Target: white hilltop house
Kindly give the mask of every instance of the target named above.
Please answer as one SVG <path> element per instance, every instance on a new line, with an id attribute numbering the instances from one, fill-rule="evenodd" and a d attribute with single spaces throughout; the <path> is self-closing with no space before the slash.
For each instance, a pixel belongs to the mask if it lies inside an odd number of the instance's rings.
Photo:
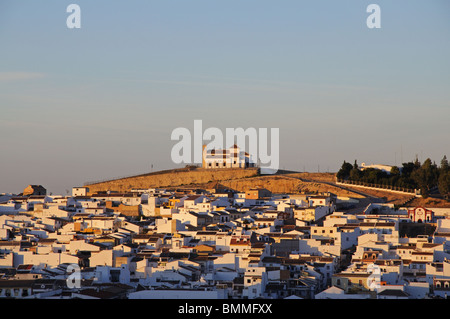
<path id="1" fill-rule="evenodd" d="M 208 169 L 231 168 L 241 168 L 256 167 L 255 159 L 252 158 L 250 154 L 242 150 L 235 144 L 227 149 L 217 149 L 207 150 L 206 145 L 203 145 L 202 162 L 202 167 Z"/>

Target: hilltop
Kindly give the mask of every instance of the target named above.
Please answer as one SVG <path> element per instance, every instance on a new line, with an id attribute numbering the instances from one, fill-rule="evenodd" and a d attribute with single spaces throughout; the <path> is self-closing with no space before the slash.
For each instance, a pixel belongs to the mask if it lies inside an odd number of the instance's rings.
<path id="1" fill-rule="evenodd" d="M 251 188 L 258 187 L 263 187 L 274 193 L 305 194 L 314 194 L 318 193 L 331 192 L 341 196 L 361 198 L 366 196 L 360 191 L 351 189 L 333 184 L 335 181 L 335 173 L 317 173 L 299 172 L 280 170 L 277 174 L 271 175 L 260 175 L 258 168 L 248 168 L 244 169 L 240 168 L 218 169 L 213 170 L 196 167 L 187 167 L 185 168 L 161 171 L 151 173 L 97 182 L 89 182 L 84 185 L 89 187 L 90 193 L 94 193 L 102 191 L 110 191 L 125 192 L 134 189 L 153 188 L 157 187 L 164 188 L 211 188 L 211 184 L 220 183 L 223 187 L 230 188 L 237 191 L 245 191 Z"/>
<path id="2" fill-rule="evenodd" d="M 450 203 L 444 200 L 435 198 L 424 199 L 405 194 L 398 194 L 382 190 L 356 188 L 349 185 L 344 186 L 336 184 L 336 173 L 324 173 L 300 172 L 281 170 L 275 175 L 260 175 L 258 168 L 251 168 L 205 169 L 193 166 L 183 168 L 167 170 L 97 182 L 89 182 L 84 184 L 89 188 L 91 194 L 103 191 L 127 192 L 133 189 L 161 188 L 174 189 L 183 189 L 189 188 L 210 189 L 219 183 L 222 187 L 242 192 L 255 187 L 263 187 L 274 193 L 299 194 L 318 194 L 330 192 L 338 196 L 379 201 L 400 205 L 413 206 L 440 207 L 450 207 Z"/>
<path id="3" fill-rule="evenodd" d="M 258 169 L 254 168 L 240 169 L 236 168 L 222 169 L 205 169 L 193 166 L 189 166 L 184 168 L 160 171 L 151 173 L 97 182 L 89 182 L 84 185 L 89 187 L 90 193 L 105 191 L 112 191 L 125 192 L 134 189 L 161 188 L 165 188 L 176 187 L 222 181 L 252 177 L 259 175 Z"/>

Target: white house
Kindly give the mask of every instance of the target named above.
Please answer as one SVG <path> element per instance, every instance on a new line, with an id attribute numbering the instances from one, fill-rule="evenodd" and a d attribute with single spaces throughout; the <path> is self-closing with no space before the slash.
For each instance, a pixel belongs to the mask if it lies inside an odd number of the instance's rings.
<path id="1" fill-rule="evenodd" d="M 206 149 L 206 145 L 203 145 L 203 156 L 202 167 L 208 169 L 231 168 L 239 168 L 256 167 L 256 159 L 251 158 L 251 156 L 246 151 L 241 151 L 239 147 L 235 144 L 228 149 L 208 150 Z"/>
<path id="2" fill-rule="evenodd" d="M 344 212 L 334 212 L 331 214 L 326 216 L 325 220 L 323 221 L 323 225 L 327 227 L 331 226 L 342 225 L 351 224 L 355 224 L 359 223 L 359 221 L 355 215 L 347 214 L 342 213 Z"/>
<path id="3" fill-rule="evenodd" d="M 95 272 L 95 280 L 99 283 L 108 283 L 112 282 L 126 284 L 130 284 L 130 272 L 127 264 L 122 264 L 121 267 L 101 266 L 97 266 Z"/>
<path id="4" fill-rule="evenodd" d="M 100 250 L 102 251 L 95 252 L 91 251 L 91 256 L 89 259 L 89 265 L 90 267 L 101 266 L 113 266 L 113 250 Z"/>
<path id="5" fill-rule="evenodd" d="M 176 232 L 185 230 L 185 226 L 180 219 L 172 218 L 174 219 L 166 218 L 160 218 L 155 220 L 155 225 L 158 233 L 176 233 Z"/>
<path id="6" fill-rule="evenodd" d="M 332 213 L 333 209 L 329 206 L 313 206 L 315 207 L 302 208 L 304 207 L 294 209 L 293 211 L 294 217 L 301 220 L 315 222 L 320 219 L 331 213 Z"/>
<path id="7" fill-rule="evenodd" d="M 42 254 L 37 254 L 31 251 L 21 251 L 14 254 L 14 268 L 22 264 L 45 265 L 52 267 L 55 267 L 61 264 L 66 263 L 71 263 L 78 264 L 78 257 L 65 253 L 55 253 L 51 252 Z"/>
<path id="8" fill-rule="evenodd" d="M 203 195 L 192 195 L 181 199 L 180 202 L 181 203 L 182 201 L 183 205 L 183 208 L 186 210 L 196 210 L 198 204 L 202 203 L 208 199 Z"/>
<path id="9" fill-rule="evenodd" d="M 427 297 L 430 293 L 430 284 L 426 282 L 409 282 L 405 284 L 404 289 L 405 292 L 408 293 L 410 299 L 422 299 Z"/>
<path id="10" fill-rule="evenodd" d="M 266 269 L 265 267 L 260 267 L 252 266 L 246 268 L 244 275 L 244 288 L 242 293 L 244 297 L 251 299 L 262 297 L 266 287 L 268 280 Z"/>
<path id="11" fill-rule="evenodd" d="M 74 197 L 83 196 L 87 196 L 88 192 L 89 192 L 89 188 L 87 187 L 73 187 L 72 190 L 72 196 Z"/>

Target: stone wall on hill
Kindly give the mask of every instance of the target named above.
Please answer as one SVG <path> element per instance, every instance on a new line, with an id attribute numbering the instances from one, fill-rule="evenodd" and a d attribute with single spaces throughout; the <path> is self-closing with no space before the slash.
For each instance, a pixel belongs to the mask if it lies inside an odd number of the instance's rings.
<path id="1" fill-rule="evenodd" d="M 243 179 L 258 176 L 258 168 L 248 168 L 244 169 L 240 168 L 218 169 L 207 169 L 197 168 L 190 170 L 180 169 L 165 173 L 154 173 L 141 175 L 89 184 L 90 183 L 85 184 L 89 189 L 90 194 L 96 193 L 102 191 L 112 191 L 125 192 L 134 189 L 143 189 L 159 187 L 183 186 L 193 184 L 197 184 L 208 183 L 214 181 L 220 182 L 235 179 Z"/>

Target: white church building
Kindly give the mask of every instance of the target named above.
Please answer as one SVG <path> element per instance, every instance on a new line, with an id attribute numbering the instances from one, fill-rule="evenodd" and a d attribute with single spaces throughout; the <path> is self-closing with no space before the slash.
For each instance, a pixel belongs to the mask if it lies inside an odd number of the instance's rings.
<path id="1" fill-rule="evenodd" d="M 240 168 L 257 167 L 254 161 L 248 153 L 244 151 L 241 151 L 239 147 L 235 144 L 227 149 L 217 149 L 207 150 L 205 145 L 203 145 L 203 152 L 202 167 L 208 169 L 231 168 Z"/>

